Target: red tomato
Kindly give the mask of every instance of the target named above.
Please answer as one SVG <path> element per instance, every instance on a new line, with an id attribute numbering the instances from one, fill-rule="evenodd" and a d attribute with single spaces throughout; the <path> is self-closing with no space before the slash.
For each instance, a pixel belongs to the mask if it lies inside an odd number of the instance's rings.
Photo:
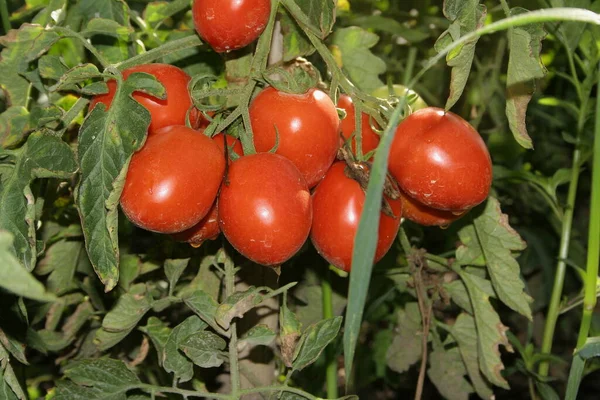
<path id="1" fill-rule="evenodd" d="M 454 221 L 461 217 L 467 211 L 458 214 L 445 210 L 441 210 L 429 207 L 422 204 L 404 193 L 401 193 L 402 207 L 402 215 L 407 219 L 424 226 L 447 226 Z"/>
<path id="2" fill-rule="evenodd" d="M 240 141 L 232 136 L 230 135 L 226 135 L 222 133 L 218 133 L 212 137 L 212 140 L 218 145 L 220 149 L 222 154 L 225 154 L 225 149 L 224 136 L 226 141 L 228 149 L 228 153 L 231 160 L 231 155 L 232 150 L 239 156 L 243 156 L 243 149 Z"/>
<path id="3" fill-rule="evenodd" d="M 161 128 L 174 125 L 185 125 L 187 112 L 191 109 L 193 104 L 188 92 L 188 84 L 191 78 L 186 72 L 172 65 L 155 63 L 157 64 L 146 64 L 132 67 L 122 71 L 124 80 L 134 72 L 143 72 L 152 75 L 166 88 L 166 98 L 162 100 L 142 92 L 134 92 L 133 97 L 151 113 L 151 122 L 149 128 L 149 134 Z M 96 96 L 91 100 L 89 111 L 98 103 L 104 103 L 108 110 L 114 97 L 116 89 L 116 83 L 113 79 L 107 82 L 109 93 Z M 201 113 L 193 108 L 189 118 L 192 122 L 196 121 L 200 125 L 204 119 Z"/>
<path id="4" fill-rule="evenodd" d="M 489 153 L 484 142 L 476 130 L 464 120 L 456 115 L 438 108 L 430 107 L 415 112 L 409 116 L 399 125 L 390 151 L 389 170 L 405 193 L 424 205 L 442 210 L 459 211 L 470 209 L 486 199 L 492 182 L 492 166 Z"/>
<path id="5" fill-rule="evenodd" d="M 243 48 L 258 38 L 267 25 L 270 13 L 270 0 L 194 0 L 192 11 L 195 28 L 199 35 L 217 52 L 224 52 Z"/>
<path id="6" fill-rule="evenodd" d="M 183 126 L 173 126 L 159 130 L 156 135 L 150 135 L 142 149 L 132 157 L 121 198 L 121 206 L 125 215 L 136 225 L 147 230 L 163 233 L 177 233 L 192 227 L 208 214 L 217 194 L 225 169 L 225 160 L 217 145 L 208 137 L 190 128 Z"/>
<path id="7" fill-rule="evenodd" d="M 365 194 L 358 182 L 345 175 L 346 164 L 342 162 L 335 162 L 313 193 L 313 224 L 311 232 L 311 240 L 318 252 L 331 264 L 338 268 L 350 272 L 354 241 L 363 209 L 365 198 Z M 388 200 L 396 218 L 390 217 L 382 213 L 380 215 L 378 240 L 374 262 L 378 262 L 388 251 L 396 238 L 399 229 L 402 211 L 401 200 Z"/>
<path id="8" fill-rule="evenodd" d="M 351 137 L 355 130 L 355 109 L 351 97 L 346 95 L 340 95 L 337 106 L 345 110 L 347 115 L 345 119 L 341 120 L 341 128 L 343 136 L 347 140 Z M 363 155 L 376 149 L 379 143 L 380 139 L 379 135 L 371 128 L 370 118 L 368 114 L 362 113 L 361 117 L 362 135 L 362 153 Z M 352 150 L 356 155 L 356 140 L 355 136 L 352 140 L 351 145 Z"/>
<path id="9" fill-rule="evenodd" d="M 306 183 L 299 171 L 289 160 L 282 156 L 270 153 L 259 153 L 254 155 L 243 156 L 230 165 L 227 178 L 222 187 L 219 199 L 219 223 L 222 231 L 228 240 L 242 255 L 259 264 L 270 266 L 276 266 L 291 258 L 301 247 L 308 237 L 312 219 L 312 203 Z"/>
<path id="10" fill-rule="evenodd" d="M 172 236 L 176 241 L 188 243 L 194 247 L 198 247 L 206 240 L 213 240 L 217 238 L 220 232 L 218 221 L 218 211 L 217 202 L 215 201 L 210 211 L 202 220 L 192 227 L 182 232 L 173 234 Z"/>
<path id="11" fill-rule="evenodd" d="M 269 87 L 258 94 L 251 104 L 249 110 L 254 136 L 254 143 L 257 152 L 266 152 L 272 149 L 276 142 L 276 131 L 279 135 L 279 145 L 276 153 L 284 156 L 293 162 L 305 178 L 309 188 L 315 186 L 323 177 L 334 160 L 340 144 L 339 135 L 339 119 L 335 106 L 331 100 L 323 91 L 316 89 L 310 89 L 306 94 L 288 94 Z"/>

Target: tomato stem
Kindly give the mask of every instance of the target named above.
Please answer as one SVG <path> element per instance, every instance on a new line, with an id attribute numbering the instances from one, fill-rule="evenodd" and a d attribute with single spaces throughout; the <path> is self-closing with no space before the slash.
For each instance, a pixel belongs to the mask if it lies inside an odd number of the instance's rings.
<path id="1" fill-rule="evenodd" d="M 2 21 L 2 25 L 4 30 L 4 33 L 7 34 L 11 28 L 11 24 L 10 21 L 8 8 L 7 1 L 1 1 L 0 4 L 0 13 Z"/>
<path id="2" fill-rule="evenodd" d="M 326 377 L 327 399 L 334 399 L 338 398 L 337 358 L 335 349 L 330 346 L 325 352 L 326 362 Z M 330 269 L 334 266 L 330 266 L 326 271 L 321 283 L 322 288 L 323 318 L 328 319 L 333 318 L 333 302 L 332 297 L 331 276 Z"/>

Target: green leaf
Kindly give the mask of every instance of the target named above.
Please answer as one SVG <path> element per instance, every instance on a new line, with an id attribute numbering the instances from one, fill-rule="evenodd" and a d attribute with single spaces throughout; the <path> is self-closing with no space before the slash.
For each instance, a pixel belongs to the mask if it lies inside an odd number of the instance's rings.
<path id="1" fill-rule="evenodd" d="M 46 251 L 44 256 L 39 262 L 38 267 L 43 269 L 52 271 L 47 281 L 47 286 L 49 291 L 57 295 L 61 295 L 77 287 L 73 279 L 83 248 L 83 243 L 78 241 L 73 241 L 61 240 L 49 247 Z"/>
<path id="2" fill-rule="evenodd" d="M 575 22 L 563 22 L 558 24 L 558 26 L 554 33 L 567 48 L 567 51 L 574 52 L 577 48 L 583 33 L 586 29 L 586 24 Z M 590 0 L 550 0 L 551 7 L 568 7 L 584 9 L 590 9 L 591 4 Z"/>
<path id="3" fill-rule="evenodd" d="M 64 374 L 76 384 L 82 386 L 93 388 L 96 395 L 89 399 L 125 399 L 125 392 L 128 387 L 141 383 L 138 377 L 131 371 L 127 367 L 122 361 L 108 358 L 102 358 L 98 359 L 88 359 L 70 365 L 65 369 Z M 64 398 L 70 398 L 63 394 Z"/>
<path id="4" fill-rule="evenodd" d="M 153 301 L 151 296 L 148 292 L 145 284 L 140 283 L 131 287 L 130 291 L 121 296 L 114 307 L 107 313 L 102 322 L 102 329 L 98 331 L 99 346 L 103 351 L 113 346 L 126 336 L 135 328 L 146 312 L 151 309 Z M 99 332 L 103 331 L 119 335 L 104 335 Z M 113 340 L 103 342 L 102 339 L 108 336 Z"/>
<path id="5" fill-rule="evenodd" d="M 49 88 L 50 91 L 73 90 L 77 88 L 76 85 L 82 82 L 92 79 L 96 78 L 101 77 L 101 73 L 95 65 L 89 63 L 85 64 L 79 65 L 69 70 L 64 74 L 60 78 L 58 82 L 53 86 Z"/>
<path id="6" fill-rule="evenodd" d="M 150 317 L 147 322 L 146 326 L 138 328 L 143 332 L 149 336 L 156 349 L 158 356 L 158 362 L 160 366 L 162 366 L 164 357 L 164 351 L 166 343 L 172 331 L 167 324 L 163 322 L 159 319 L 155 317 Z"/>
<path id="7" fill-rule="evenodd" d="M 451 333 L 458 344 L 458 348 L 471 382 L 478 396 L 483 399 L 490 399 L 495 396 L 488 382 L 483 376 L 479 367 L 479 352 L 477 331 L 474 318 L 462 312 L 457 318 L 455 323 L 452 327 Z"/>
<path id="8" fill-rule="evenodd" d="M 24 106 L 11 106 L 0 115 L 0 145 L 4 148 L 10 148 L 15 146 L 22 142 L 27 132 L 31 129 L 30 124 L 30 113 Z"/>
<path id="9" fill-rule="evenodd" d="M 544 382 L 541 382 L 536 380 L 535 383 L 536 388 L 540 395 L 543 400 L 560 400 L 560 398 L 553 388 L 548 384 Z"/>
<path id="10" fill-rule="evenodd" d="M 0 269 L 0 287 L 1 287 L 17 295 L 40 301 L 54 301 L 56 298 L 50 293 L 46 292 L 44 285 L 37 280 L 34 276 L 23 267 L 15 257 L 12 251 L 12 234 L 0 230 L 0 265 L 3 265 Z"/>
<path id="11" fill-rule="evenodd" d="M 471 393 L 473 393 L 473 388 L 467 381 L 464 376 L 467 372 L 459 351 L 456 347 L 446 351 L 442 347 L 434 348 L 434 351 L 429 356 L 429 368 L 427 372 L 430 379 L 444 398 L 450 400 L 468 400 Z"/>
<path id="12" fill-rule="evenodd" d="M 310 27 L 313 32 L 322 39 L 326 38 L 330 32 L 335 22 L 336 12 L 336 0 L 294 0 L 306 15 L 310 22 Z"/>
<path id="13" fill-rule="evenodd" d="M 379 79 L 379 75 L 385 73 L 386 69 L 385 62 L 373 54 L 369 49 L 377 44 L 379 37 L 375 34 L 354 26 L 355 27 L 342 28 L 335 31 L 332 40 L 332 44 L 340 50 L 343 68 L 353 83 L 362 90 L 368 93 L 383 85 L 383 82 Z"/>
<path id="14" fill-rule="evenodd" d="M 95 18 L 101 18 L 114 21 L 120 25 L 129 26 L 129 9 L 126 2 L 121 0 L 79 0 L 79 9 L 82 15 L 89 21 Z"/>
<path id="15" fill-rule="evenodd" d="M 215 324 L 215 316 L 217 309 L 218 305 L 216 301 L 210 296 L 202 290 L 196 290 L 188 296 L 183 299 L 186 305 L 204 321 L 211 326 Z"/>
<path id="16" fill-rule="evenodd" d="M 300 27 L 285 8 L 280 8 L 279 13 L 279 18 L 281 26 L 281 32 L 283 36 L 283 61 L 286 62 L 292 61 L 298 57 L 305 57 L 314 53 L 315 49 Z"/>
<path id="17" fill-rule="evenodd" d="M 32 180 L 36 178 L 68 178 L 77 170 L 73 152 L 69 146 L 59 138 L 37 132 L 30 135 L 26 143 L 20 150 L 18 159 L 12 173 L 7 180 L 2 182 L 0 189 L 0 228 L 9 231 L 14 237 L 14 242 L 11 251 L 28 270 L 32 270 L 36 262 L 36 244 L 34 198 L 29 186 Z"/>
<path id="18" fill-rule="evenodd" d="M 480 289 L 474 281 L 471 274 L 462 273 L 460 276 L 465 284 L 469 293 L 473 307 L 478 337 L 479 366 L 484 375 L 492 384 L 508 389 L 508 384 L 501 374 L 504 366 L 500 357 L 499 346 L 503 345 L 507 350 L 512 351 L 506 335 L 507 327 L 502 324 L 497 313 L 489 302 L 489 296 Z"/>
<path id="19" fill-rule="evenodd" d="M 166 371 L 174 373 L 175 378 L 180 382 L 185 382 L 190 380 L 193 375 L 193 363 L 179 352 L 179 348 L 186 338 L 193 334 L 206 328 L 208 326 L 196 316 L 191 316 L 173 329 L 170 334 L 164 346 L 163 360 L 163 366 Z"/>
<path id="20" fill-rule="evenodd" d="M 205 331 L 200 331 L 188 336 L 178 347 L 192 360 L 194 364 L 202 368 L 209 368 L 221 366 L 224 360 L 221 351 L 225 349 L 226 345 L 225 341 L 217 335 L 211 332 Z"/>
<path id="21" fill-rule="evenodd" d="M 185 259 L 169 259 L 165 260 L 164 268 L 166 276 L 169 282 L 169 288 L 171 295 L 178 281 L 185 269 L 189 265 L 190 257 Z"/>
<path id="22" fill-rule="evenodd" d="M 294 292 L 294 296 L 305 304 L 298 304 L 295 309 L 297 317 L 302 326 L 308 326 L 317 322 L 321 319 L 323 307 L 322 287 L 319 283 L 318 285 L 304 285 Z M 347 303 L 346 297 L 339 293 L 333 291 L 332 296 L 332 302 L 333 316 L 342 315 Z"/>
<path id="23" fill-rule="evenodd" d="M 60 332 L 45 329 L 37 332 L 38 336 L 47 351 L 58 352 L 64 349 L 75 341 L 77 334 L 80 330 L 89 320 L 93 316 L 95 311 L 90 302 L 84 301 L 78 305 L 74 312 L 67 318 Z"/>
<path id="24" fill-rule="evenodd" d="M 130 158 L 133 153 L 143 145 L 150 120 L 149 111 L 130 96 L 135 91 L 143 91 L 157 97 L 163 97 L 165 93 L 164 88 L 150 75 L 142 73 L 134 73 L 118 86 L 108 112 L 102 104 L 98 104 L 86 118 L 80 130 L 78 146 L 78 159 L 81 171 L 81 179 L 76 192 L 76 199 L 79 211 L 89 257 L 94 269 L 108 291 L 115 287 L 118 281 L 118 269 L 119 252 L 117 230 L 117 207 Z"/>
<path id="25" fill-rule="evenodd" d="M 21 343 L 14 338 L 7 334 L 0 328 L 0 361 L 3 359 L 8 359 L 9 355 L 8 353 L 21 363 L 25 365 L 30 365 L 25 355 L 25 345 Z M 1 369 L 1 363 L 0 366 Z"/>
<path id="26" fill-rule="evenodd" d="M 283 363 L 289 368 L 291 368 L 296 352 L 296 347 L 301 335 L 301 324 L 295 313 L 289 310 L 286 300 L 284 300 L 281 305 L 279 314 L 280 336 L 280 345 Z"/>
<path id="27" fill-rule="evenodd" d="M 446 0 L 444 3 L 444 15 L 452 22 L 449 28 L 440 37 L 434 46 L 438 52 L 442 50 L 453 42 L 483 26 L 486 17 L 487 11 L 485 6 L 479 4 L 479 0 Z M 445 106 L 447 110 L 453 107 L 461 97 L 467 83 L 475 53 L 475 48 L 479 37 L 475 37 L 448 54 L 446 58 L 447 64 L 452 68 L 450 88 L 450 94 Z"/>
<path id="28" fill-rule="evenodd" d="M 543 78 L 546 74 L 546 70 L 541 60 L 540 54 L 542 46 L 542 41 L 546 35 L 543 24 L 539 23 L 509 29 L 509 39 L 510 51 L 507 75 L 507 96 L 506 113 L 512 133 L 519 144 L 526 148 L 532 148 L 533 145 L 526 128 L 526 113 L 528 104 L 535 90 L 535 80 Z M 525 9 L 518 7 L 511 10 L 511 17 L 528 12 Z"/>
<path id="29" fill-rule="evenodd" d="M 168 18 L 190 7 L 190 0 L 176 0 L 167 2 L 165 1 L 160 1 L 149 3 L 143 13 L 144 19 L 151 27 L 156 28 Z"/>
<path id="30" fill-rule="evenodd" d="M 364 29 L 371 29 L 388 33 L 399 36 L 411 44 L 417 44 L 429 38 L 430 36 L 426 29 L 423 29 L 419 26 L 408 26 L 392 18 L 386 17 L 382 15 L 370 15 L 366 16 L 362 16 L 351 19 L 351 24 L 362 27 Z"/>
<path id="31" fill-rule="evenodd" d="M 244 291 L 234 293 L 225 300 L 225 302 L 218 307 L 215 313 L 215 319 L 218 324 L 225 329 L 229 329 L 229 327 L 233 318 L 241 318 L 246 313 L 262 302 L 264 298 L 258 289 L 254 287 L 251 287 Z"/>
<path id="32" fill-rule="evenodd" d="M 327 345 L 335 339 L 341 327 L 342 316 L 332 318 L 323 320 L 308 327 L 302 335 L 298 344 L 295 357 L 292 366 L 294 370 L 298 371 L 315 362 Z"/>
<path id="33" fill-rule="evenodd" d="M 400 373 L 406 372 L 410 367 L 421 359 L 422 355 L 422 340 L 419 334 L 422 330 L 422 321 L 420 311 L 417 303 L 412 302 L 406 304 L 405 308 L 398 311 L 398 317 L 394 336 L 391 344 L 387 351 L 385 358 L 387 362 L 388 367 L 394 371 Z"/>
<path id="34" fill-rule="evenodd" d="M 519 235 L 508 223 L 508 216 L 501 213 L 499 201 L 491 196 L 483 206 L 483 212 L 473 220 L 473 227 L 468 226 L 459 231 L 459 236 L 463 244 L 457 251 L 457 262 L 463 265 L 469 264 L 468 259 L 465 259 L 465 252 L 480 252 L 484 256 L 494 289 L 500 299 L 511 308 L 531 320 L 531 309 L 530 304 L 532 300 L 524 291 L 525 287 L 520 275 L 519 265 L 511 251 L 521 251 L 525 248 L 525 244 Z"/>
<path id="35" fill-rule="evenodd" d="M 89 21 L 85 29 L 80 32 L 85 37 L 90 37 L 96 35 L 103 35 L 112 36 L 118 39 L 127 40 L 129 35 L 133 32 L 132 27 L 124 26 L 113 20 L 101 18 L 95 18 Z"/>
<path id="36" fill-rule="evenodd" d="M 9 364 L 8 368 L 4 372 L 0 367 L 0 398 L 7 400 L 24 400 L 26 397 L 20 397 L 22 398 L 17 397 L 15 393 L 11 388 L 8 382 L 7 371 L 9 368 L 12 372 L 12 368 Z"/>
<path id="37" fill-rule="evenodd" d="M 253 327 L 240 337 L 240 343 L 247 344 L 251 346 L 262 345 L 270 345 L 274 341 L 276 337 L 276 333 L 271 330 L 268 326 L 263 324 L 260 324 Z"/>
<path id="38" fill-rule="evenodd" d="M 62 58 L 57 55 L 52 55 L 48 54 L 50 55 L 45 55 L 40 58 L 38 64 L 39 73 L 43 78 L 50 79 L 57 81 L 66 73 L 69 69 Z"/>
<path id="39" fill-rule="evenodd" d="M 586 362 L 581 356 L 575 355 L 572 360 L 571 366 L 569 372 L 569 374 L 565 396 L 565 400 L 577 400 L 578 391 L 583 375 Z"/>
<path id="40" fill-rule="evenodd" d="M 591 337 L 586 340 L 586 342 L 583 347 L 577 350 L 576 354 L 577 354 L 585 360 L 586 360 L 600 356 L 600 337 Z"/>
<path id="41" fill-rule="evenodd" d="M 0 45 L 6 46 L 0 55 L 0 86 L 5 92 L 7 96 L 8 104 L 14 106 L 26 106 L 29 94 L 29 82 L 21 74 L 27 72 L 29 63 L 39 57 L 44 53 L 60 38 L 58 34 L 50 30 L 46 30 L 41 26 L 28 24 L 24 24 L 17 30 L 10 30 L 6 36 L 0 37 Z"/>

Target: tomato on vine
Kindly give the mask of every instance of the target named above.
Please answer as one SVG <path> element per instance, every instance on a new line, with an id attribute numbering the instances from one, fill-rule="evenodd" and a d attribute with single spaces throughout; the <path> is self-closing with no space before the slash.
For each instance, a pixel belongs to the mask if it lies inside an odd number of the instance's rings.
<path id="1" fill-rule="evenodd" d="M 420 203 L 416 200 L 402 192 L 401 191 L 402 213 L 403 217 L 420 225 L 425 226 L 436 226 L 445 227 L 456 220 L 463 216 L 468 211 L 460 212 L 454 212 L 432 208 Z"/>
<path id="2" fill-rule="evenodd" d="M 275 145 L 278 136 L 278 145 L 276 153 L 284 156 L 293 162 L 305 178 L 309 188 L 314 187 L 323 177 L 333 162 L 340 144 L 339 135 L 339 119 L 335 106 L 329 97 L 322 91 L 318 89 L 311 89 L 303 94 L 291 94 L 279 91 L 272 87 L 268 87 L 259 93 L 252 102 L 249 109 L 251 123 L 254 135 L 254 143 L 257 152 L 266 152 L 271 150 Z"/>
<path id="3" fill-rule="evenodd" d="M 186 72 L 177 67 L 167 64 L 154 63 L 135 66 L 122 71 L 123 79 L 127 79 L 132 73 L 143 72 L 152 75 L 164 86 L 166 93 L 166 99 L 160 99 L 143 92 L 134 92 L 133 97 L 151 113 L 151 121 L 148 131 L 152 133 L 164 127 L 175 125 L 185 125 L 187 112 L 191 109 L 190 120 L 194 125 L 200 125 L 204 118 L 198 110 L 192 108 L 193 104 L 188 92 L 188 84 L 191 79 Z M 108 111 L 115 94 L 117 86 L 115 80 L 108 80 L 108 93 L 95 96 L 90 103 L 89 110 L 93 109 L 97 103 L 104 103 Z"/>
<path id="4" fill-rule="evenodd" d="M 391 147 L 389 161 L 389 170 L 405 193 L 424 205 L 442 210 L 455 211 L 467 210 L 481 203 L 487 198 L 492 180 L 492 165 L 490 156 L 484 141 L 476 130 L 464 120 L 456 115 L 438 108 L 430 107 L 415 112 L 402 121 L 398 127 Z"/>
<path id="5" fill-rule="evenodd" d="M 193 247 L 198 247 L 206 240 L 213 240 L 217 238 L 220 232 L 218 220 L 218 210 L 217 201 L 215 201 L 209 212 L 202 220 L 192 227 L 184 231 L 171 235 L 176 241 L 189 243 Z"/>
<path id="6" fill-rule="evenodd" d="M 271 4 L 271 0 L 194 0 L 192 11 L 195 28 L 199 35 L 217 52 L 223 52 L 235 50 L 242 48 L 256 40 L 264 30 L 269 19 Z"/>
<path id="7" fill-rule="evenodd" d="M 313 244 L 319 253 L 331 264 L 340 269 L 349 272 L 351 268 L 352 255 L 355 239 L 365 200 L 365 193 L 359 183 L 346 174 L 347 165 L 343 162 L 335 162 L 313 193 L 313 223 L 310 236 Z M 382 212 L 380 216 L 377 247 L 374 262 L 378 262 L 390 249 L 398 233 L 402 212 L 402 205 L 400 199 L 393 200 L 388 198 L 387 200 L 395 217 L 389 216 Z"/>
<path id="8" fill-rule="evenodd" d="M 355 108 L 351 97 L 347 95 L 340 95 L 337 106 L 346 112 L 346 117 L 341 121 L 340 125 L 343 136 L 346 140 L 351 138 L 356 129 L 355 118 Z M 364 155 L 376 149 L 379 143 L 380 139 L 379 135 L 374 131 L 371 125 L 371 119 L 369 115 L 361 112 L 361 124 L 362 154 Z M 356 145 L 357 141 L 356 137 L 353 137 L 351 143 L 352 150 L 356 155 Z"/>
<path id="9" fill-rule="evenodd" d="M 304 179 L 293 163 L 284 157 L 273 153 L 259 153 L 239 158 L 230 165 L 227 178 L 222 187 L 219 199 L 219 225 L 227 240 L 245 257 L 259 264 L 270 266 L 277 266 L 292 257 L 305 242 L 309 234 L 312 218 L 312 204 L 309 190 Z"/>
<path id="10" fill-rule="evenodd" d="M 181 232 L 192 227 L 208 214 L 215 200 L 225 169 L 225 160 L 218 146 L 208 137 L 190 128 L 183 126 L 174 126 L 161 129 L 154 135 L 150 135 L 141 150 L 132 156 L 120 201 L 124 214 L 136 225 L 147 230 L 162 233 L 174 233 Z"/>
<path id="11" fill-rule="evenodd" d="M 218 133 L 212 137 L 212 140 L 218 145 L 220 150 L 222 154 L 225 154 L 225 144 L 228 149 L 228 155 L 230 163 L 234 152 L 238 157 L 243 155 L 243 149 L 240 141 L 232 136 L 222 133 Z"/>

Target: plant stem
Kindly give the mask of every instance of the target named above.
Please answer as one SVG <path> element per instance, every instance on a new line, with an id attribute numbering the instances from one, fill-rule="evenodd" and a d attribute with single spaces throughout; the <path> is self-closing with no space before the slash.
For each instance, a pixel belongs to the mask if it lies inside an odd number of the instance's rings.
<path id="1" fill-rule="evenodd" d="M 327 362 L 326 363 L 326 378 L 327 398 L 332 399 L 336 399 L 338 395 L 337 362 L 335 349 L 331 347 L 326 349 L 325 353 Z M 322 289 L 323 313 L 323 318 L 326 319 L 333 318 L 333 304 L 332 299 L 331 276 L 330 269 L 327 268 L 321 283 Z"/>
<path id="2" fill-rule="evenodd" d="M 150 50 L 130 58 L 115 65 L 120 71 L 130 67 L 138 65 L 152 62 L 171 53 L 202 45 L 202 43 L 196 34 L 187 37 L 169 42 L 159 47 Z"/>
<path id="3" fill-rule="evenodd" d="M 229 349 L 230 376 L 231 386 L 231 395 L 237 398 L 240 388 L 240 376 L 238 359 L 237 340 L 237 328 L 235 322 L 231 324 L 229 331 L 230 332 Z M 227 298 L 228 297 L 235 293 L 235 277 L 236 269 L 233 261 L 227 260 L 225 263 L 225 290 Z"/>
<path id="4" fill-rule="evenodd" d="M 402 82 L 404 86 L 407 86 L 410 82 L 414 72 L 414 68 L 418 51 L 416 47 L 410 47 L 408 54 L 407 60 L 407 64 L 403 77 Z"/>
<path id="5" fill-rule="evenodd" d="M 577 343 L 577 348 L 582 347 L 585 343 L 589 333 L 593 312 L 596 305 L 597 297 L 597 290 L 598 272 L 600 260 L 600 101 L 596 102 L 594 147 L 593 152 L 591 205 L 589 221 L 587 265 L 584 291 L 583 312 Z M 597 71 L 600 80 L 600 66 Z"/>
<path id="6" fill-rule="evenodd" d="M 0 13 L 2 21 L 2 25 L 4 32 L 4 34 L 7 34 L 11 28 L 11 27 L 8 8 L 8 0 L 1 0 L 0 3 Z"/>

